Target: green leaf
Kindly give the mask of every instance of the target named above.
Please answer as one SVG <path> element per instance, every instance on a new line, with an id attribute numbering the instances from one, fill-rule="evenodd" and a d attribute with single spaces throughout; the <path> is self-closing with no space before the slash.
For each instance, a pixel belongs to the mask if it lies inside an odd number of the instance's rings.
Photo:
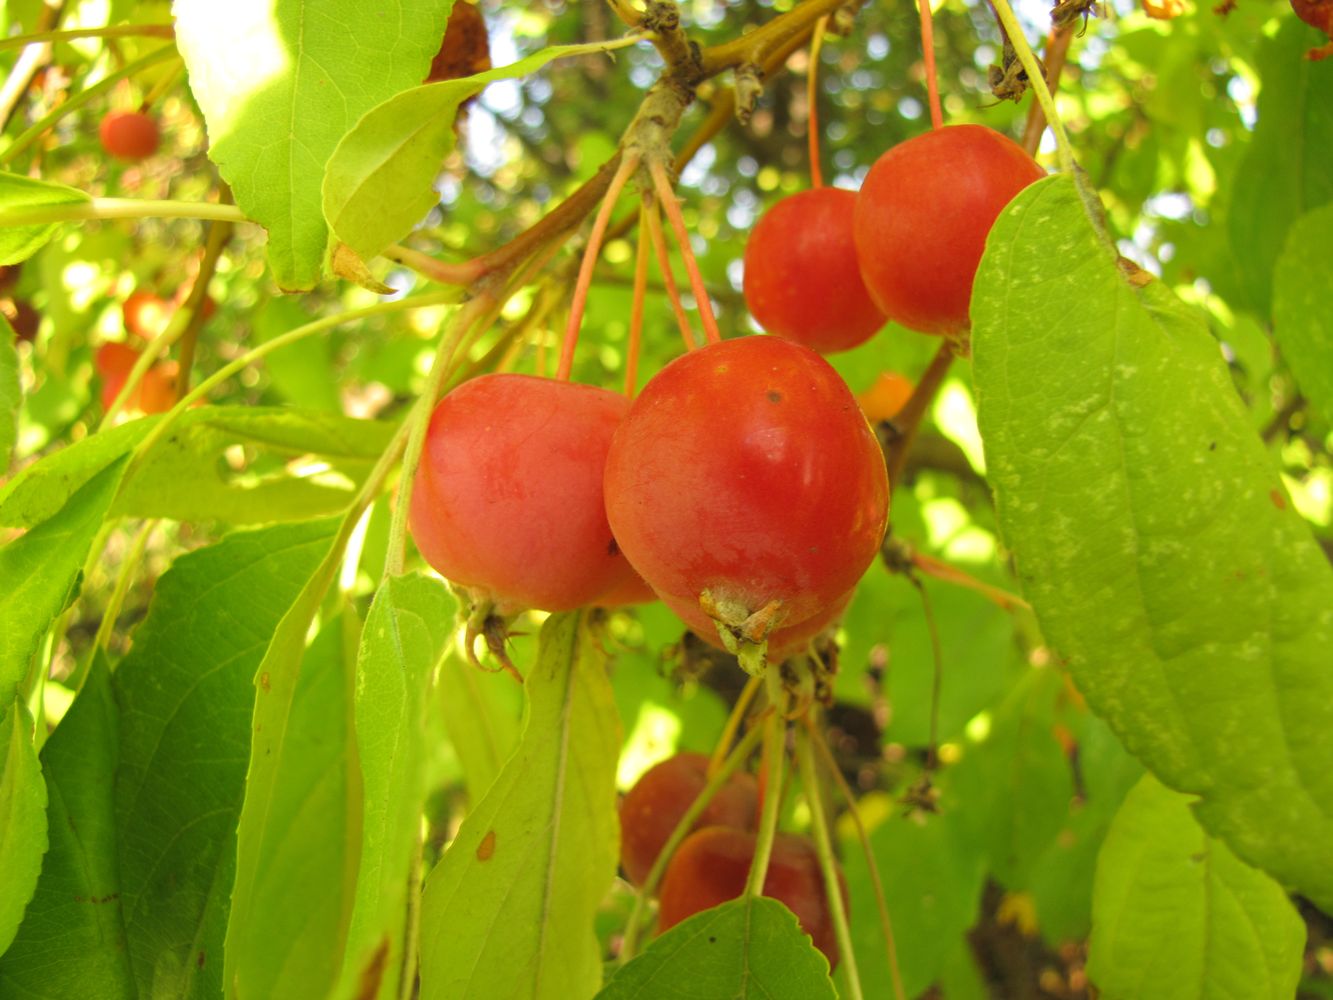
<path id="1" fill-rule="evenodd" d="M 815 1000 L 836 997 L 826 959 L 814 946 L 789 909 L 777 901 L 762 897 L 742 897 L 688 918 L 655 940 L 644 952 L 622 968 L 598 995 L 597 1000 L 686 1000 L 703 997 L 763 1000 Z"/>
<path id="2" fill-rule="evenodd" d="M 1333 319 L 1328 308 L 1328 292 L 1333 286 L 1333 263 L 1327 250 L 1333 231 L 1333 203 L 1305 215 L 1292 226 L 1274 275 L 1274 331 L 1280 350 L 1305 396 L 1326 421 L 1333 424 Z"/>
<path id="3" fill-rule="evenodd" d="M 190 86 L 208 125 L 211 158 L 234 191 L 239 207 L 269 230 L 269 261 L 278 285 L 286 291 L 308 290 L 320 280 L 329 233 L 321 210 L 320 187 L 326 164 L 341 138 L 363 113 L 401 90 L 421 83 L 443 36 L 451 3 L 428 0 L 391 0 L 369 7 L 357 0 L 333 0 L 315 5 L 296 0 L 238 0 L 228 3 L 181 3 L 176 5 L 176 39 L 188 69 Z"/>
<path id="4" fill-rule="evenodd" d="M 299 408 L 341 413 L 340 387 L 341 377 L 333 363 L 334 347 L 329 337 L 309 337 L 290 344 L 264 358 L 264 367 L 274 390 Z M 251 313 L 255 342 L 263 343 L 316 319 L 308 304 L 292 298 L 275 296 L 268 299 Z"/>
<path id="5" fill-rule="evenodd" d="M 601 984 L 600 948 L 593 930 L 594 916 L 615 873 L 618 851 L 615 773 L 621 733 L 602 653 L 587 632 L 581 614 L 552 615 L 542 627 L 537 662 L 526 678 L 529 713 L 520 746 L 483 800 L 468 815 L 455 840 L 427 881 L 421 912 L 421 995 L 425 1000 L 461 996 L 564 998 L 591 995 Z"/>
<path id="6" fill-rule="evenodd" d="M 146 620 L 135 633 L 133 646 L 113 678 L 122 722 L 115 798 L 124 914 L 131 967 L 141 996 L 216 997 L 222 993 L 222 948 L 235 865 L 236 836 L 250 747 L 254 673 L 277 625 L 329 547 L 332 524 L 322 520 L 233 533 L 215 545 L 181 556 L 159 582 Z"/>
<path id="7" fill-rule="evenodd" d="M 961 818 L 973 828 L 974 841 L 985 851 L 993 877 L 1006 889 L 1023 889 L 1066 819 L 1075 793 L 1068 758 L 1053 734 L 1054 704 L 1064 680 L 1055 670 L 1031 671 L 993 713 L 983 741 L 968 745 L 960 762 L 947 770 L 941 780 L 948 808 L 955 794 Z"/>
<path id="8" fill-rule="evenodd" d="M 979 416 L 1000 523 L 1024 588 L 1052 648 L 1065 658 L 1082 692 L 1129 749 L 1168 785 L 1201 796 L 1197 810 L 1202 824 L 1245 859 L 1297 886 L 1326 908 L 1333 905 L 1333 678 L 1326 665 L 1333 640 L 1333 571 L 1288 499 L 1262 443 L 1251 431 L 1215 342 L 1193 314 L 1155 283 L 1134 289 L 1088 222 L 1071 179 L 1053 176 L 1023 191 L 995 224 L 974 286 L 973 343 Z"/>
<path id="9" fill-rule="evenodd" d="M 84 561 L 103 520 L 124 469 L 123 460 L 107 466 L 78 488 L 57 512 L 0 550 L 0 580 L 4 581 L 4 599 L 0 601 L 0 705 L 11 702 L 52 622 L 66 607 L 77 586 Z"/>
<path id="10" fill-rule="evenodd" d="M 44 208 L 82 203 L 90 200 L 88 195 L 81 191 L 61 185 L 0 171 L 0 265 L 11 265 L 29 258 L 51 238 L 60 223 L 53 222 L 30 225 L 15 225 L 5 220 L 7 216 L 37 212 Z"/>
<path id="11" fill-rule="evenodd" d="M 355 712 L 357 749 L 361 767 L 364 807 L 359 875 L 344 967 L 344 981 L 361 985 L 361 996 L 397 996 L 408 885 L 426 793 L 426 723 L 431 675 L 450 638 L 456 614 L 455 604 L 441 580 L 417 574 L 389 578 L 376 594 L 368 614 L 357 659 Z"/>
<path id="12" fill-rule="evenodd" d="M 19 376 L 19 366 L 16 348 L 16 335 L 8 320 L 0 316 L 0 473 L 8 469 L 17 439 L 19 413 L 22 403 L 22 391 Z"/>
<path id="13" fill-rule="evenodd" d="M 0 760 L 0 956 L 4 955 L 18 931 L 25 909 L 36 889 L 44 855 L 48 847 L 46 814 L 47 792 L 38 758 L 32 743 L 33 721 L 21 701 L 11 701 L 0 719 L 0 750 L 4 755 Z"/>
<path id="14" fill-rule="evenodd" d="M 395 429 L 383 423 L 353 419 L 336 414 L 263 407 L 229 406 L 201 408 L 182 414 L 174 430 L 157 445 L 118 498 L 112 512 L 124 516 L 161 517 L 185 521 L 222 520 L 236 525 L 303 519 L 342 510 L 352 501 L 354 490 L 387 445 Z M 153 415 L 77 441 L 30 466 L 0 490 L 0 524 L 23 528 L 45 520 L 95 473 L 135 447 L 161 418 Z M 303 455 L 324 461 L 337 472 L 341 480 L 292 474 L 284 464 Z M 248 468 L 238 472 L 227 463 L 226 450 L 239 445 L 246 449 Z"/>
<path id="15" fill-rule="evenodd" d="M 63 997 L 129 1000 L 137 996 L 126 955 L 114 819 L 114 792 L 120 722 L 104 657 L 96 657 L 82 690 L 40 754 L 50 800 L 47 816 L 50 844 L 37 887 L 13 945 L 0 961 L 0 994 L 12 1000 L 52 1000 Z"/>
<path id="16" fill-rule="evenodd" d="M 305 724 L 303 712 L 299 711 L 298 695 L 303 685 L 306 640 L 316 615 L 341 564 L 346 545 L 361 512 L 353 508 L 337 523 L 337 529 L 324 547 L 322 557 L 276 627 L 262 659 L 253 673 L 254 694 L 249 763 L 245 781 L 245 796 L 237 826 L 236 868 L 231 901 L 232 910 L 225 941 L 223 979 L 229 988 L 245 979 L 242 996 L 267 996 L 260 984 L 288 975 L 288 969 L 273 968 L 253 942 L 243 946 L 242 937 L 254 923 L 264 920 L 263 907 L 271 904 L 273 855 L 283 850 L 282 839 L 292 832 L 291 802 L 301 794 L 289 784 L 308 770 L 303 758 L 309 752 L 296 728 Z M 244 958 L 254 958 L 255 968 L 243 971 L 238 964 Z"/>
<path id="17" fill-rule="evenodd" d="M 229 995 L 241 998 L 329 996 L 340 972 L 357 862 L 353 838 L 360 830 L 360 790 L 350 729 L 353 673 L 351 653 L 355 648 L 358 625 L 354 616 L 348 613 L 324 626 L 304 656 L 275 782 L 275 791 L 259 851 L 260 863 L 250 905 L 244 912 L 234 903 L 226 945 L 228 961 L 236 970 L 228 980 Z"/>
<path id="18" fill-rule="evenodd" d="M 1110 830 L 1098 860 L 1093 903 L 1093 925 L 1087 972 L 1106 1000 L 1203 1000 L 1207 998 L 1239 997 L 1287 1000 L 1296 994 L 1305 940 L 1305 925 L 1280 886 L 1269 877 L 1238 860 L 1222 842 L 1206 835 L 1192 816 L 1187 797 L 1169 790 L 1147 774 L 1128 795 Z"/>
<path id="19" fill-rule="evenodd" d="M 1050 946 L 1085 940 L 1090 930 L 1093 877 L 1098 853 L 1113 819 L 1128 792 L 1144 772 L 1141 764 L 1127 752 L 1103 721 L 1083 709 L 1081 723 L 1075 726 L 1078 769 L 1082 779 L 1079 798 L 1073 803 L 1064 826 L 1034 866 L 1026 887 L 1031 893 L 1040 932 Z"/>
<path id="20" fill-rule="evenodd" d="M 323 211 L 335 235 L 364 259 L 369 259 L 410 232 L 440 200 L 433 186 L 443 160 L 455 145 L 454 122 L 459 106 L 494 81 L 530 75 L 554 59 L 606 51 L 606 42 L 545 48 L 513 64 L 468 77 L 419 86 L 392 96 L 367 112 L 338 144 L 327 164 L 323 185 Z"/>
<path id="21" fill-rule="evenodd" d="M 438 702 L 449 739 L 458 755 L 471 803 L 480 802 L 518 743 L 519 735 L 521 692 L 507 675 L 479 670 L 455 651 L 441 661 Z"/>
<path id="22" fill-rule="evenodd" d="M 1304 213 L 1333 199 L 1333 173 L 1327 168 L 1333 149 L 1333 64 L 1303 59 L 1304 53 L 1320 36 L 1296 18 L 1286 18 L 1279 31 L 1260 48 L 1257 70 L 1262 87 L 1257 104 L 1258 121 L 1235 178 L 1228 220 L 1231 246 L 1240 287 L 1249 306 L 1266 318 L 1270 314 L 1274 265 L 1285 244 L 1289 227 Z"/>
<path id="23" fill-rule="evenodd" d="M 984 857 L 968 842 L 956 814 L 904 816 L 897 807 L 889 818 L 871 833 L 871 846 L 884 886 L 904 989 L 908 997 L 918 996 L 938 978 L 963 935 L 976 919 L 985 871 Z M 869 997 L 893 997 L 893 982 L 871 878 L 859 840 L 844 840 L 842 854 L 851 899 L 850 928 L 863 984 Z"/>

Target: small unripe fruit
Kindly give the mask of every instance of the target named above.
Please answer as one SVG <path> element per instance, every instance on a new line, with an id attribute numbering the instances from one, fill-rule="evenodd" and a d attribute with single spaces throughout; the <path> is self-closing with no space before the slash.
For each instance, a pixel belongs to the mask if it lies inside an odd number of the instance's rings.
<path id="1" fill-rule="evenodd" d="M 113 157 L 129 162 L 138 162 L 152 155 L 158 148 L 160 136 L 156 122 L 146 114 L 131 111 L 127 112 L 110 112 L 102 119 L 99 129 L 99 137 L 104 150 Z"/>

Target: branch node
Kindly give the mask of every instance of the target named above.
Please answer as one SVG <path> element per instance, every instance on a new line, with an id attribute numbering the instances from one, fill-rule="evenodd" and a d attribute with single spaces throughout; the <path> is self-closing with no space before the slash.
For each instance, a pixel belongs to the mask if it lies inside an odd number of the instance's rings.
<path id="1" fill-rule="evenodd" d="M 735 69 L 735 116 L 742 125 L 748 124 L 758 101 L 763 92 L 763 69 L 757 62 L 747 61 Z"/>

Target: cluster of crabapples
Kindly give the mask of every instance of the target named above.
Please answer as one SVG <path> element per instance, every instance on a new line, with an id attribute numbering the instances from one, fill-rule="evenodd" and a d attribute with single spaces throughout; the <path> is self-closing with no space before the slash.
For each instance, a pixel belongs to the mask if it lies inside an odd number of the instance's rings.
<path id="1" fill-rule="evenodd" d="M 753 231 L 745 252 L 745 299 L 767 334 L 724 339 L 689 351 L 661 368 L 634 399 L 600 387 L 503 372 L 475 377 L 447 394 L 432 413 L 410 499 L 409 528 L 422 555 L 483 613 L 507 616 L 532 607 L 551 612 L 661 600 L 704 640 L 732 650 L 750 670 L 802 652 L 841 616 L 858 581 L 882 546 L 890 495 L 883 452 L 856 398 L 820 353 L 847 349 L 867 339 L 889 319 L 922 332 L 953 335 L 967 330 L 971 287 L 989 229 L 1007 202 L 1044 172 L 1016 143 L 987 128 L 967 125 L 940 128 L 889 150 L 873 167 L 859 193 L 819 187 L 774 205 Z M 660 889 L 658 931 L 742 893 L 755 851 L 758 791 L 751 776 L 740 773 L 723 787 L 666 865 Z M 622 802 L 622 864 L 629 880 L 642 884 L 676 825 L 707 782 L 706 759 L 680 754 L 649 771 Z M 787 904 L 831 963 L 837 959 L 827 896 L 815 849 L 806 839 L 782 833 L 775 842 L 763 892 Z M 863 404 L 890 412 L 904 401 L 904 381 L 883 378 Z"/>
<path id="2" fill-rule="evenodd" d="M 704 639 L 730 649 L 759 648 L 759 664 L 796 653 L 837 620 L 884 538 L 889 492 L 882 450 L 849 388 L 819 353 L 854 347 L 884 325 L 886 317 L 923 332 L 953 334 L 967 329 L 971 285 L 989 228 L 1005 204 L 1043 171 L 1018 145 L 988 128 L 965 124 L 935 130 L 887 151 L 872 168 L 860 193 L 821 187 L 780 201 L 756 226 L 745 252 L 745 296 L 755 318 L 774 336 L 742 336 L 692 350 L 663 367 L 633 400 L 604 388 L 517 374 L 491 374 L 472 379 L 446 395 L 432 415 L 410 502 L 411 534 L 425 559 L 480 606 L 503 616 L 532 607 L 551 612 L 660 599 Z"/>

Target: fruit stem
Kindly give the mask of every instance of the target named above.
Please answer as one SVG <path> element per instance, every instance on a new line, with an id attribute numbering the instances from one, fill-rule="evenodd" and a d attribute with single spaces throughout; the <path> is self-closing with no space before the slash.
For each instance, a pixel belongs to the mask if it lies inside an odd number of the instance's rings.
<path id="1" fill-rule="evenodd" d="M 126 556 L 122 562 L 111 596 L 108 601 L 94 639 L 93 647 L 86 659 L 89 668 L 97 650 L 106 650 L 129 588 L 137 570 L 141 567 L 143 553 L 152 530 L 158 524 L 155 519 L 150 518 L 145 520 L 132 542 Z M 81 664 L 70 684 L 76 690 L 81 686 L 85 669 Z"/>
<path id="2" fill-rule="evenodd" d="M 1045 65 L 1047 86 L 1054 93 L 1057 87 L 1065 65 L 1069 46 L 1074 34 L 1074 23 L 1070 22 L 1053 29 L 1048 38 L 1043 61 Z M 1035 101 L 1030 107 L 1021 145 L 1028 154 L 1035 157 L 1046 123 L 1046 119 L 1040 103 Z"/>
<path id="3" fill-rule="evenodd" d="M 933 37 L 933 17 L 930 0 L 918 0 L 920 28 L 930 116 L 933 130 L 943 127 L 943 119 L 937 79 L 937 73 Z"/>
<path id="4" fill-rule="evenodd" d="M 125 79 L 156 63 L 177 55 L 175 46 L 165 45 L 149 53 L 66 100 L 15 138 L 11 145 L 0 156 L 0 164 L 7 165 L 34 143 L 53 125 L 64 117 L 89 103 Z"/>
<path id="5" fill-rule="evenodd" d="M 721 341 L 721 337 L 708 293 L 703 281 L 690 241 L 688 231 L 671 183 L 661 162 L 653 158 L 648 165 L 652 179 L 676 238 L 685 265 L 704 331 L 706 342 L 717 343 Z"/>
<path id="6" fill-rule="evenodd" d="M 858 810 L 854 793 L 848 784 L 822 735 L 809 718 L 805 717 L 802 721 L 817 753 L 824 764 L 826 771 L 832 775 L 844 799 L 856 830 L 871 878 L 892 979 L 896 1000 L 906 1000 L 897 954 L 896 943 L 879 868 L 863 821 Z"/>
<path id="7" fill-rule="evenodd" d="M 450 263 L 439 260 L 425 253 L 400 245 L 393 245 L 380 252 L 382 256 L 389 260 L 402 265 L 432 281 L 445 284 L 460 285 L 467 285 L 481 277 L 483 270 L 472 260 L 456 263 Z"/>
<path id="8" fill-rule="evenodd" d="M 188 391 L 198 337 L 205 321 L 204 304 L 207 299 L 208 286 L 234 229 L 234 224 L 216 220 L 210 225 L 203 255 L 192 288 L 179 309 L 189 317 L 179 341 L 177 387 L 177 399 L 182 398 Z M 224 188 L 224 195 L 229 195 L 228 191 Z"/>
<path id="9" fill-rule="evenodd" d="M 922 582 L 915 573 L 908 573 L 907 579 L 917 591 L 922 602 L 923 612 L 931 642 L 933 669 L 930 706 L 928 743 L 925 770 L 929 775 L 938 768 L 938 724 L 943 663 L 942 647 L 937 623 L 929 596 Z"/>
<path id="10" fill-rule="evenodd" d="M 799 726 L 795 732 L 795 753 L 807 804 L 811 817 L 811 826 L 840 957 L 845 972 L 850 1000 L 862 1000 L 863 996 L 848 920 L 832 846 L 831 836 L 820 787 L 816 775 L 815 762 L 808 733 Z"/>
<path id="11" fill-rule="evenodd" d="M 44 31 L 0 39 L 0 50 L 25 47 L 32 44 L 65 42 L 73 39 L 100 37 L 106 38 L 147 36 L 174 39 L 174 26 L 169 23 L 153 23 Z"/>
<path id="12" fill-rule="evenodd" d="M 648 899 L 655 894 L 672 856 L 714 797 L 751 754 L 766 730 L 764 726 L 755 726 L 744 736 L 715 772 L 710 771 L 707 783 L 682 816 L 663 846 L 638 892 L 626 929 L 618 960 L 623 964 L 633 957 L 637 949 L 637 943 Z"/>
<path id="13" fill-rule="evenodd" d="M 640 208 L 640 222 L 637 243 L 630 323 L 625 366 L 625 395 L 632 399 L 636 393 L 638 364 L 640 354 L 649 259 L 649 239 L 643 217 L 647 210 L 641 201 Z"/>
<path id="14" fill-rule="evenodd" d="M 1035 56 L 1011 7 L 1008 0 L 993 0 L 993 7 L 1025 71 L 1036 98 L 1056 139 L 1058 160 L 1062 171 L 1074 174 L 1076 166 L 1073 150 L 1057 111 L 1051 91 L 1048 87 L 1040 64 Z"/>
<path id="15" fill-rule="evenodd" d="M 815 24 L 811 38 L 807 79 L 808 137 L 811 184 L 812 188 L 817 189 L 823 186 L 822 172 L 820 158 L 820 149 L 817 105 L 819 92 L 818 81 L 819 60 L 824 36 L 830 15 L 824 15 Z"/>
<path id="16" fill-rule="evenodd" d="M 925 414 L 936 395 L 953 360 L 955 352 L 952 342 L 946 338 L 923 375 L 914 388 L 911 396 L 891 422 L 898 434 L 897 440 L 893 441 L 887 457 L 887 470 L 891 493 L 898 485 L 913 443 Z"/>
<path id="17" fill-rule="evenodd" d="M 785 750 L 787 694 L 780 670 L 772 669 L 765 672 L 767 692 L 772 710 L 764 720 L 765 747 L 764 752 L 764 797 L 755 850 L 745 889 L 745 896 L 756 897 L 762 895 L 770 860 L 781 807 Z"/>
<path id="18" fill-rule="evenodd" d="M 759 676 L 750 675 L 730 713 L 721 735 L 707 766 L 707 773 L 710 777 L 722 767 L 727 757 L 728 751 L 742 723 L 749 708 L 760 688 L 761 680 Z"/>
<path id="19" fill-rule="evenodd" d="M 107 198 L 92 198 L 86 200 L 55 204 L 0 207 L 0 228 L 43 225 L 53 223 L 94 220 L 165 218 L 193 219 L 247 223 L 248 219 L 235 205 L 201 202 Z"/>
<path id="20" fill-rule="evenodd" d="M 638 166 L 639 156 L 632 151 L 623 158 L 610 183 L 596 215 L 583 257 L 574 291 L 568 319 L 562 343 L 556 378 L 560 381 L 568 381 L 572 370 L 573 358 L 594 268 L 601 251 L 603 239 L 615 204 L 627 182 Z"/>
<path id="21" fill-rule="evenodd" d="M 687 351 L 696 349 L 697 344 L 687 312 L 682 302 L 672 269 L 670 259 L 662 229 L 659 211 L 656 199 L 645 196 L 646 213 L 644 220 L 648 228 L 650 240 L 654 248 L 668 298 L 672 306 L 682 338 Z"/>

